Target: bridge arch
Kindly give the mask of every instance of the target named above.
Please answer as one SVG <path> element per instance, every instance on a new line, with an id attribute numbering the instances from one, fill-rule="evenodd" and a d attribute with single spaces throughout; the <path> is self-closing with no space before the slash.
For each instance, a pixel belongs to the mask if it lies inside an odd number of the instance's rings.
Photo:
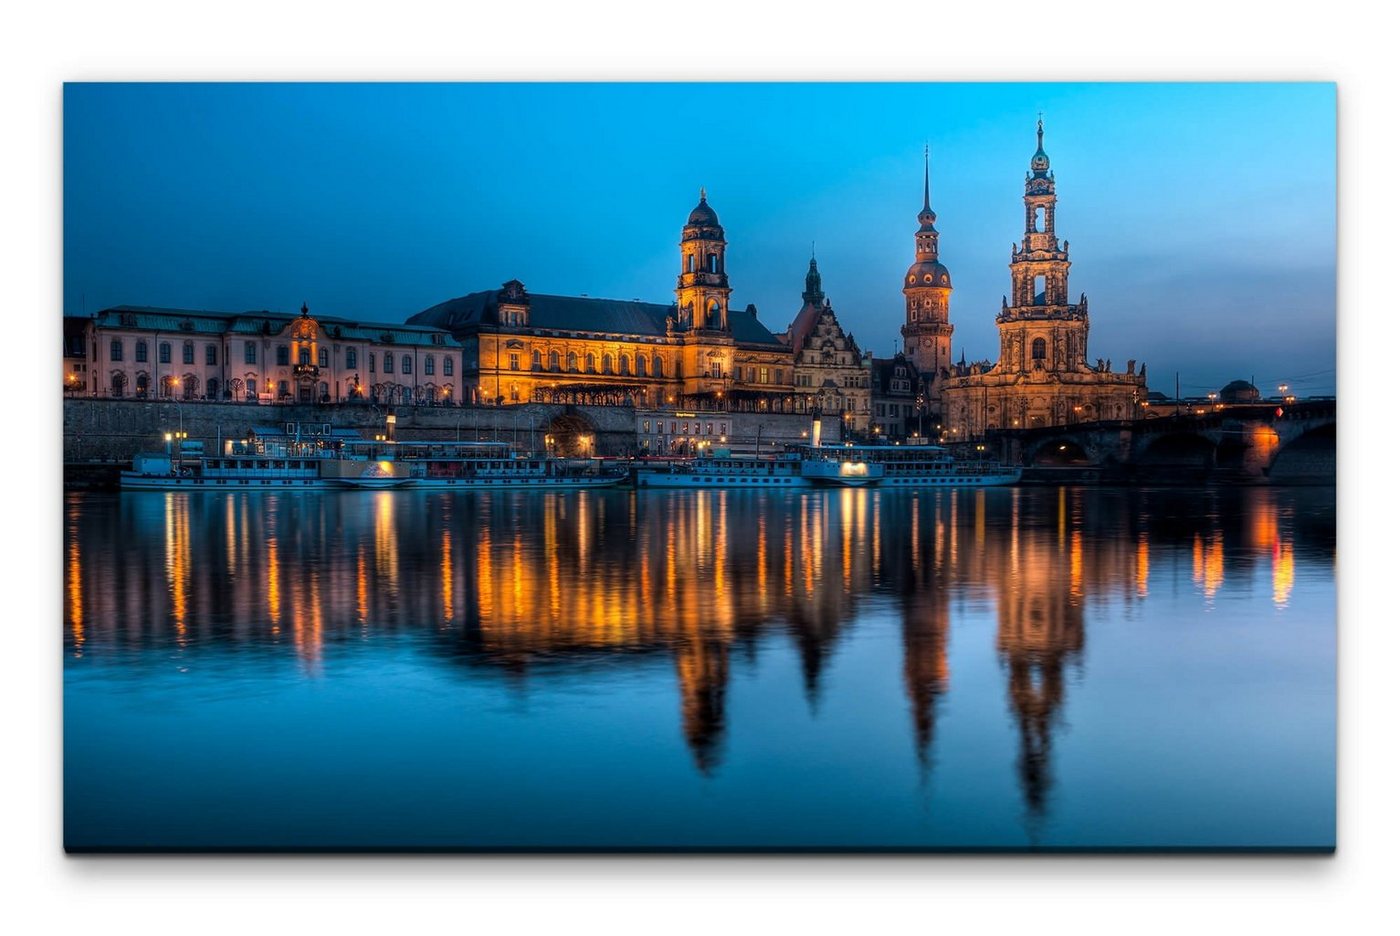
<path id="1" fill-rule="evenodd" d="M 1145 442 L 1137 460 L 1140 467 L 1151 469 L 1172 469 L 1208 471 L 1215 467 L 1217 458 L 1217 446 L 1209 437 L 1195 432 L 1172 432 L 1152 437 Z"/>
<path id="2" fill-rule="evenodd" d="M 1069 436 L 1061 436 L 1048 439 L 1035 447 L 1029 454 L 1029 464 L 1039 466 L 1088 466 L 1096 463 L 1092 451 L 1092 444 L 1087 448 L 1083 441 Z"/>
<path id="3" fill-rule="evenodd" d="M 560 457 L 587 457 L 598 453 L 598 426 L 586 416 L 576 411 L 566 411 L 555 416 L 546 426 L 546 451 Z"/>
<path id="4" fill-rule="evenodd" d="M 1307 430 L 1281 447 L 1266 470 L 1270 481 L 1274 483 L 1331 483 L 1335 482 L 1336 462 L 1336 423 L 1327 423 Z"/>

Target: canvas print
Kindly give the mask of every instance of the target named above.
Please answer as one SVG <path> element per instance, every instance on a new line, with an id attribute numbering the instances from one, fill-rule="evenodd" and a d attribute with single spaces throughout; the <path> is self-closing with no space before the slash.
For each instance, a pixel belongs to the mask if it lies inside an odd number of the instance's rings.
<path id="1" fill-rule="evenodd" d="M 1229 850 L 1331 852 L 1336 815 L 1336 88 L 1329 84 L 82 84 L 63 90 L 63 838 L 68 851 Z"/>

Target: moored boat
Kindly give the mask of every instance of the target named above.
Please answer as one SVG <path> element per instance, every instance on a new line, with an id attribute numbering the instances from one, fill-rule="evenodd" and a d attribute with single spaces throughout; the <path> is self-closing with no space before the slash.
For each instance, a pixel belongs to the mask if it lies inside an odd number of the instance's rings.
<path id="1" fill-rule="evenodd" d="M 983 459 L 956 458 L 943 446 L 928 444 L 902 445 L 847 445 L 831 446 L 831 450 L 849 453 L 851 460 L 880 470 L 879 487 L 889 489 L 959 486 L 994 486 L 1014 484 L 1020 479 L 1022 469 L 1017 466 L 1006 465 Z"/>
<path id="2" fill-rule="evenodd" d="M 812 482 L 802 471 L 802 459 L 793 454 L 773 457 L 742 456 L 719 456 L 694 458 L 658 464 L 647 464 L 635 470 L 637 488 L 740 488 L 793 489 L 810 487 Z"/>
<path id="3" fill-rule="evenodd" d="M 362 452 L 368 460 L 392 465 L 396 471 L 402 471 L 410 486 L 416 489 L 476 490 L 533 489 L 553 490 L 610 487 L 626 480 L 626 471 L 605 467 L 598 459 L 566 459 L 538 453 L 519 453 L 503 442 L 353 442 L 346 447 L 351 453 Z M 372 486 L 368 481 L 353 482 L 359 486 Z"/>
<path id="4" fill-rule="evenodd" d="M 360 439 L 359 432 L 317 426 L 314 432 L 294 423 L 286 427 L 255 426 L 245 438 L 225 440 L 221 452 L 209 455 L 199 441 L 175 440 L 173 433 L 166 435 L 166 451 L 140 453 L 134 457 L 131 469 L 121 472 L 120 485 L 123 490 L 320 490 L 349 487 L 398 487 L 410 481 L 407 471 L 389 462 L 358 457 L 346 446 Z"/>

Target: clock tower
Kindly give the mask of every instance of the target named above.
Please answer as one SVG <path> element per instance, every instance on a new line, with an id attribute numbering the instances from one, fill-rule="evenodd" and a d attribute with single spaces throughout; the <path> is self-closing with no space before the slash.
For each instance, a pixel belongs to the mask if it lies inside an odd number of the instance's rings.
<path id="1" fill-rule="evenodd" d="M 906 309 L 906 324 L 901 328 L 905 357 L 913 363 L 921 378 L 921 390 L 925 411 L 939 411 L 941 385 L 951 363 L 951 339 L 953 327 L 949 322 L 949 302 L 952 290 L 950 272 L 938 259 L 938 233 L 934 226 L 936 215 L 930 206 L 928 155 L 926 147 L 925 166 L 924 204 L 917 217 L 920 226 L 915 235 L 916 259 L 906 273 L 903 286 Z"/>

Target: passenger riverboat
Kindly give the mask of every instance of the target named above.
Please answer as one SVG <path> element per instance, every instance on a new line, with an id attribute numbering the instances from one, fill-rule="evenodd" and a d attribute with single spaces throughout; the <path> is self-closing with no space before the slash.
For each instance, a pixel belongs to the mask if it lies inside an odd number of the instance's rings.
<path id="1" fill-rule="evenodd" d="M 801 473 L 801 458 L 794 454 L 775 457 L 739 457 L 729 456 L 701 457 L 648 465 L 635 469 L 636 484 L 639 489 L 654 488 L 744 488 L 793 489 L 810 487 L 812 482 Z"/>
<path id="2" fill-rule="evenodd" d="M 353 442 L 347 445 L 348 452 L 360 453 L 371 462 L 384 461 L 403 471 L 411 487 L 418 489 L 472 490 L 533 489 L 555 490 L 610 487 L 622 483 L 627 477 L 625 470 L 604 467 L 601 461 L 594 459 L 565 459 L 544 454 L 516 452 L 505 442 L 424 442 Z M 348 483 L 359 486 L 373 486 L 368 479 L 358 478 Z"/>
<path id="3" fill-rule="evenodd" d="M 955 458 L 945 447 L 931 444 L 885 445 L 842 445 L 833 449 L 850 454 L 851 461 L 881 468 L 878 487 L 889 489 L 959 486 L 993 486 L 1014 484 L 1021 478 L 1021 467 L 1001 464 L 989 460 Z"/>
<path id="4" fill-rule="evenodd" d="M 223 440 L 221 452 L 206 454 L 202 442 L 175 438 L 175 433 L 166 434 L 166 451 L 136 454 L 131 469 L 120 473 L 120 485 L 123 490 L 316 490 L 353 487 L 370 488 L 395 488 L 409 483 L 409 470 L 386 459 L 372 459 L 352 447 L 362 439 L 357 431 L 290 424 L 285 427 L 258 426 L 251 429 L 246 438 Z"/>
<path id="5" fill-rule="evenodd" d="M 833 449 L 823 451 L 811 450 L 809 454 L 791 452 L 776 456 L 737 456 L 721 454 L 678 461 L 662 465 L 647 465 L 636 470 L 637 488 L 732 488 L 797 489 L 826 486 L 862 486 L 875 483 L 883 473 L 879 466 L 860 462 Z"/>

